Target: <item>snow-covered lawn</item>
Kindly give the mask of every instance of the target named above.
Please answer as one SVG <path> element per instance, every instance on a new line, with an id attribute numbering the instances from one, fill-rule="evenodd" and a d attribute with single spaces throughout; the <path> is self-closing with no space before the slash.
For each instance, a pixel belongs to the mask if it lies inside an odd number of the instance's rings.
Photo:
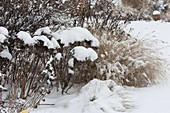
<path id="1" fill-rule="evenodd" d="M 154 86 L 155 87 L 146 88 L 136 89 L 132 91 L 134 92 L 131 92 L 131 97 L 132 95 L 135 106 L 133 109 L 134 110 L 130 113 L 170 113 L 170 92 L 169 88 L 170 90 L 170 85 L 168 84 L 164 85 Z"/>
<path id="2" fill-rule="evenodd" d="M 110 81 L 107 81 L 105 85 L 101 85 L 105 82 L 93 80 L 93 83 L 90 83 L 83 87 L 80 91 L 81 92 L 75 91 L 70 90 L 69 94 L 63 95 L 60 94 L 60 92 L 56 93 L 55 92 L 47 96 L 46 101 L 40 103 L 53 104 L 55 105 L 41 105 L 36 109 L 31 109 L 31 113 L 87 113 L 141 113 L 170 113 L 170 77 L 168 74 L 166 80 L 167 81 L 164 81 L 158 85 L 144 88 L 136 88 L 128 87 L 127 89 L 123 89 L 123 93 L 126 90 L 128 96 L 126 97 L 127 101 L 126 105 L 120 103 L 123 103 L 124 96 L 122 96 L 122 94 L 115 95 L 114 89 L 112 92 L 112 88 L 117 89 L 119 86 L 116 85 Z M 126 27 L 126 31 L 129 32 L 130 30 L 130 34 L 136 37 L 146 39 L 155 39 L 157 40 L 153 43 L 158 43 L 158 48 L 162 48 L 161 52 L 162 51 L 164 55 L 168 62 L 170 61 L 170 23 L 162 22 L 160 21 L 154 22 L 135 21 L 137 22 L 133 22 Z M 116 107 L 111 107 L 108 105 L 112 104 L 112 105 Z M 95 90 L 92 94 L 93 88 L 95 88 Z M 102 91 L 101 88 L 105 89 L 107 90 Z M 94 96 L 98 93 L 97 97 Z M 110 95 L 105 95 L 108 94 Z"/>

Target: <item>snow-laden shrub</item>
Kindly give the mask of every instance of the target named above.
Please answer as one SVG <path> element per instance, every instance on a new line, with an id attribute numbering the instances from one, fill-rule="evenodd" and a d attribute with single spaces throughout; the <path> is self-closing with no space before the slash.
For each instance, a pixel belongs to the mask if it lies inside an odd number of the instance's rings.
<path id="1" fill-rule="evenodd" d="M 114 40 L 114 36 L 112 41 L 110 38 L 110 40 L 102 39 L 100 48 L 99 49 L 99 57 L 100 61 L 98 66 L 102 79 L 112 79 L 116 81 L 117 83 L 130 86 L 142 87 L 151 84 L 159 83 L 157 82 L 163 79 L 163 74 L 165 74 L 166 63 L 165 63 L 164 59 L 161 58 L 160 55 L 159 51 L 155 49 L 150 40 L 146 40 L 138 39 L 127 37 L 127 39 L 119 41 Z"/>
<path id="2" fill-rule="evenodd" d="M 3 87 L 7 88 L 7 92 L 2 92 L 5 94 L 1 96 L 4 104 L 3 106 L 7 107 L 9 112 L 18 112 L 26 107 L 31 106 L 35 107 L 38 103 L 41 98 L 47 93 L 48 93 L 49 88 L 49 84 L 47 84 L 48 77 L 47 75 L 43 75 L 42 72 L 46 66 L 47 61 L 49 60 L 52 54 L 53 50 L 57 48 L 51 41 L 48 37 L 43 35 L 39 36 L 34 36 L 32 39 L 32 37 L 29 33 L 24 31 L 20 31 L 16 36 L 8 36 L 8 37 L 2 44 L 2 51 L 0 51 L 0 60 L 2 60 L 2 62 L 0 65 L 2 74 L 3 74 L 0 85 L 5 86 Z M 18 98 L 25 99 L 30 99 L 30 103 L 26 102 L 27 104 L 25 107 L 25 101 L 17 102 Z M 32 97 L 37 97 L 35 98 L 37 99 L 33 98 Z M 18 108 L 15 107 L 18 106 Z M 15 101 L 10 101 L 13 100 Z"/>
<path id="3" fill-rule="evenodd" d="M 59 43 L 61 48 L 59 50 L 57 54 L 55 54 L 55 61 L 53 65 L 56 72 L 55 73 L 57 76 L 56 80 L 57 80 L 56 86 L 59 87 L 60 85 L 62 89 L 62 93 L 63 93 L 69 89 L 76 83 L 86 83 L 92 79 L 93 79 L 96 74 L 97 73 L 91 73 L 96 71 L 96 66 L 94 62 L 98 57 L 97 52 L 96 54 L 95 49 L 99 47 L 99 42 L 97 38 L 95 37 L 86 29 L 78 27 L 73 27 L 75 28 L 69 28 L 64 30 L 60 30 L 52 34 L 53 38 L 57 40 Z"/>
<path id="4" fill-rule="evenodd" d="M 108 112 L 106 113 L 122 112 L 126 111 L 128 109 L 130 102 L 129 104 L 129 99 L 127 93 L 123 87 L 117 85 L 114 81 L 110 80 L 108 80 L 102 81 L 97 79 L 93 79 L 83 87 L 82 88 L 79 93 L 78 96 L 69 101 L 66 108 L 65 107 L 66 111 L 65 112 L 67 113 L 67 110 L 70 111 L 78 113 L 92 113 L 96 112 L 99 113 L 103 113 Z"/>
<path id="5" fill-rule="evenodd" d="M 24 108 L 31 107 L 36 107 L 39 103 L 39 102 L 46 94 L 50 93 L 50 91 L 54 86 L 57 88 L 62 90 L 62 93 L 67 92 L 74 84 L 81 83 L 86 83 L 95 77 L 96 73 L 92 72 L 96 71 L 96 67 L 95 62 L 98 56 L 95 50 L 99 45 L 99 41 L 86 29 L 78 27 L 58 31 L 54 33 L 48 27 L 44 27 L 39 29 L 35 32 L 33 37 L 29 32 L 22 31 L 18 32 L 15 36 L 6 36 L 2 34 L 6 32 L 1 32 L 2 37 L 0 41 L 0 60 L 1 62 L 0 67 L 0 71 L 3 76 L 0 76 L 0 86 L 8 89 L 4 96 L 0 95 L 5 106 L 9 108 L 8 110 L 12 112 L 17 112 Z M 27 100 L 25 101 L 15 103 L 19 98 Z M 14 105 L 19 105 L 18 109 L 14 109 Z M 11 99 L 15 101 L 11 101 L 10 104 L 6 104 Z"/>

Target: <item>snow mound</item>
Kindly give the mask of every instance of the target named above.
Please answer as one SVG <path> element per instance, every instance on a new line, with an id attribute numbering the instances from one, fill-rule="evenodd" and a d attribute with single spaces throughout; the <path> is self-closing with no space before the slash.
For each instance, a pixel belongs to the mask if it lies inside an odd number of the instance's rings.
<path id="1" fill-rule="evenodd" d="M 160 11 L 155 10 L 155 12 L 154 10 L 152 14 L 155 15 L 160 15 L 161 14 Z"/>
<path id="2" fill-rule="evenodd" d="M 10 61 L 12 59 L 12 55 L 9 53 L 8 49 L 4 49 L 4 50 L 0 52 L 0 57 L 9 59 Z"/>
<path id="3" fill-rule="evenodd" d="M 57 53 L 55 56 L 55 57 L 59 62 L 61 60 L 62 56 L 62 54 L 61 53 Z"/>
<path id="4" fill-rule="evenodd" d="M 2 34 L 6 36 L 8 36 L 8 30 L 4 27 L 0 26 L 0 34 Z"/>
<path id="5" fill-rule="evenodd" d="M 70 28 L 65 30 L 56 32 L 52 34 L 53 36 L 56 40 L 60 40 L 63 45 L 64 43 L 64 46 L 69 46 L 69 44 L 72 44 L 76 42 L 89 41 L 91 42 L 91 46 L 96 47 L 100 46 L 99 45 L 99 43 L 98 39 L 93 36 L 87 29 L 79 27 L 73 27 L 75 28 Z"/>
<path id="6" fill-rule="evenodd" d="M 51 31 L 49 27 L 45 27 L 37 29 L 35 33 L 33 34 L 36 35 L 40 35 L 47 34 L 47 35 L 51 34 Z"/>
<path id="7" fill-rule="evenodd" d="M 4 42 L 7 38 L 2 34 L 0 34 L 0 43 L 4 43 Z"/>
<path id="8" fill-rule="evenodd" d="M 29 45 L 33 45 L 39 40 L 43 41 L 44 43 L 43 47 L 44 46 L 46 46 L 49 48 L 47 49 L 56 48 L 60 48 L 60 46 L 57 41 L 53 38 L 50 40 L 45 36 L 43 34 L 42 36 L 40 32 L 46 33 L 46 34 L 51 32 L 51 29 L 50 32 L 48 27 L 44 27 L 46 28 L 42 28 L 38 29 L 36 33 L 38 36 L 34 36 L 33 39 L 30 34 L 24 31 L 20 31 L 17 35 L 17 39 L 18 37 L 19 39 L 24 41 L 24 43 Z"/>
<path id="9" fill-rule="evenodd" d="M 74 58 L 70 58 L 72 59 L 69 59 L 68 64 L 68 66 L 73 67 L 74 67 Z"/>
<path id="10" fill-rule="evenodd" d="M 60 46 L 57 41 L 53 38 L 52 37 L 51 41 L 53 44 L 54 48 L 60 48 Z"/>
<path id="11" fill-rule="evenodd" d="M 97 59 L 98 57 L 97 53 L 91 48 L 86 48 L 82 46 L 76 46 L 78 47 L 74 47 L 71 51 L 71 52 L 75 58 L 79 61 L 85 61 L 89 60 L 93 61 Z"/>
<path id="12" fill-rule="evenodd" d="M 49 100 L 47 98 L 47 102 L 52 103 L 56 103 L 55 107 L 53 106 L 49 106 L 48 108 L 43 106 L 36 109 L 31 110 L 31 113 L 123 113 L 121 112 L 127 113 L 131 103 L 130 104 L 130 99 L 127 94 L 127 91 L 123 87 L 116 85 L 116 83 L 115 82 L 111 80 L 107 80 L 103 81 L 96 79 L 94 79 L 92 80 L 82 88 L 81 88 L 80 92 L 72 93 L 69 95 L 64 95 L 60 97 L 57 98 L 52 96 Z"/>
<path id="13" fill-rule="evenodd" d="M 17 37 L 21 40 L 23 40 L 25 44 L 31 45 L 35 43 L 35 41 L 31 36 L 30 34 L 24 31 L 19 31 L 21 32 L 17 33 Z"/>
<path id="14" fill-rule="evenodd" d="M 114 113 L 123 112 L 127 109 L 126 108 L 123 103 L 123 101 L 122 94 L 123 96 L 125 92 L 123 88 L 123 87 L 116 85 L 116 83 L 114 81 L 110 80 L 103 81 L 95 79 L 91 81 L 81 89 L 80 94 L 69 102 L 68 105 L 68 111 L 70 111 L 73 113 Z"/>
<path id="15" fill-rule="evenodd" d="M 36 41 L 42 41 L 43 42 L 43 46 L 45 46 L 49 48 L 47 49 L 54 49 L 54 45 L 53 44 L 46 36 L 42 35 L 40 36 L 35 36 L 32 38 Z"/>

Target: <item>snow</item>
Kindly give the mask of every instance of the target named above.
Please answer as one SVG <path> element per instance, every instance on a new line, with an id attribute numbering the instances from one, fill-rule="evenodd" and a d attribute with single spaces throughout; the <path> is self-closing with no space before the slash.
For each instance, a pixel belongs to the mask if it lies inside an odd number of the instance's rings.
<path id="1" fill-rule="evenodd" d="M 72 59 L 69 59 L 68 64 L 68 66 L 73 67 L 74 67 L 74 58 L 70 58 Z"/>
<path id="2" fill-rule="evenodd" d="M 165 41 L 165 42 L 168 41 L 168 38 L 167 38 L 170 34 L 169 30 L 170 24 L 170 23 L 161 21 L 153 21 L 149 22 L 143 21 L 134 21 L 132 22 L 128 25 L 127 26 L 125 30 L 128 32 L 128 30 L 130 34 L 135 37 L 139 38 L 143 38 L 147 39 L 145 38 L 157 39 Z"/>
<path id="3" fill-rule="evenodd" d="M 87 41 L 91 41 L 91 46 L 96 47 L 100 46 L 99 45 L 99 42 L 97 38 L 92 35 L 87 29 L 79 27 L 73 27 L 75 28 L 70 28 L 65 30 L 59 31 L 56 32 L 52 34 L 53 36 L 56 40 L 60 40 L 63 45 L 64 43 L 64 46 L 69 46 L 69 45 L 74 43 L 77 42 Z"/>
<path id="4" fill-rule="evenodd" d="M 0 34 L 2 34 L 6 36 L 8 36 L 8 30 L 4 27 L 0 26 Z"/>
<path id="5" fill-rule="evenodd" d="M 60 48 L 60 46 L 57 41 L 53 38 L 50 40 L 45 36 L 40 34 L 42 33 L 42 32 L 46 34 L 47 34 L 51 33 L 51 29 L 50 31 L 49 27 L 43 27 L 45 28 L 41 28 L 36 31 L 34 35 L 38 35 L 39 36 L 35 36 L 32 38 L 30 34 L 24 31 L 19 31 L 21 32 L 17 33 L 17 38 L 19 38 L 19 39 L 24 41 L 25 44 L 32 45 L 36 43 L 36 41 L 40 40 L 44 42 L 44 45 L 42 46 L 47 46 L 49 49 L 54 48 Z"/>
<path id="6" fill-rule="evenodd" d="M 3 90 L 7 90 L 7 88 L 6 88 L 1 85 L 0 84 L 0 89 Z"/>
<path id="7" fill-rule="evenodd" d="M 131 66 L 135 68 L 136 69 L 141 68 L 139 67 L 143 67 L 148 63 L 143 61 L 144 60 L 139 59 L 135 59 L 131 57 L 128 57 L 128 61 L 132 62 L 127 65 L 130 66 Z"/>
<path id="8" fill-rule="evenodd" d="M 86 48 L 82 46 L 76 46 L 78 47 L 74 47 L 71 51 L 72 55 L 73 53 L 74 58 L 75 58 L 79 61 L 87 61 L 88 60 L 95 61 L 98 57 L 97 53 L 91 48 Z"/>
<path id="9" fill-rule="evenodd" d="M 36 31 L 35 34 L 37 35 L 41 35 L 39 36 L 35 36 L 32 38 L 30 34 L 24 31 L 20 31 L 17 35 L 17 37 L 21 40 L 23 40 L 25 44 L 32 45 L 36 43 L 36 41 L 40 40 L 44 42 L 44 45 L 42 46 L 47 46 L 49 49 L 54 48 L 60 48 L 60 46 L 57 41 L 53 38 L 50 40 L 45 36 L 40 34 L 40 32 L 47 33 L 51 32 L 48 27 L 44 27 L 46 28 L 41 28 Z"/>
<path id="10" fill-rule="evenodd" d="M 68 95 L 61 95 L 58 93 L 54 92 L 46 98 L 46 103 L 54 103 L 54 106 L 47 106 L 45 107 L 41 105 L 36 109 L 31 110 L 31 113 L 123 113 L 170 113 L 170 107 L 169 109 L 170 101 L 170 77 L 168 73 L 166 81 L 167 81 L 157 85 L 148 87 L 142 88 L 127 87 L 123 88 L 117 85 L 111 80 L 103 81 L 98 80 L 94 79 L 83 87 L 80 91 L 70 91 Z M 170 37 L 169 39 L 170 33 L 169 31 L 170 27 L 170 23 L 166 22 L 158 21 L 144 22 L 146 21 L 136 21 L 130 23 L 125 29 L 127 33 L 130 33 L 131 35 L 140 39 L 149 39 L 154 40 L 153 43 L 156 43 L 157 47 L 161 46 L 166 48 L 162 48 L 162 53 L 167 59 L 170 64 L 170 51 L 169 53 L 170 45 Z M 83 47 L 79 47 L 78 51 L 81 56 L 76 56 L 79 58 L 85 59 L 83 54 L 88 55 L 83 52 L 88 49 Z M 133 63 L 138 67 L 145 65 L 145 62 L 139 59 Z M 125 106 L 123 101 L 127 102 L 126 105 L 131 106 L 128 111 Z M 116 66 L 110 66 L 110 68 L 114 68 Z M 69 63 L 70 65 L 73 63 Z"/>
<path id="11" fill-rule="evenodd" d="M 57 53 L 55 56 L 55 57 L 59 62 L 62 57 L 62 54 L 61 53 Z"/>
<path id="12" fill-rule="evenodd" d="M 40 36 L 34 36 L 33 39 L 38 42 L 40 40 L 41 42 L 42 40 L 44 44 L 42 45 L 48 47 L 48 49 L 54 49 L 55 46 L 53 44 L 46 36 L 42 35 Z"/>
<path id="13" fill-rule="evenodd" d="M 133 96 L 133 100 L 135 104 L 135 108 L 133 109 L 131 113 L 170 113 L 170 109 L 169 107 L 170 103 L 169 99 L 170 100 L 170 76 L 168 73 L 166 78 L 167 82 L 154 86 L 145 88 L 133 88 L 128 92 Z M 132 22 L 127 26 L 126 31 L 129 31 L 131 28 L 131 30 L 130 34 L 141 39 L 150 39 L 154 40 L 153 43 L 157 43 L 155 44 L 159 47 L 160 45 L 162 48 L 162 54 L 165 56 L 162 56 L 168 60 L 166 61 L 170 63 L 170 51 L 169 53 L 170 47 L 170 37 L 169 39 L 170 33 L 169 31 L 170 27 L 170 23 L 166 22 L 158 21 L 157 22 L 153 21 L 149 22 L 141 21 L 134 21 L 136 22 Z M 159 43 L 162 42 L 162 44 Z"/>
<path id="14" fill-rule="evenodd" d="M 57 41 L 53 38 L 51 40 L 52 44 L 53 42 L 53 47 L 56 48 L 60 48 L 60 46 Z"/>
<path id="15" fill-rule="evenodd" d="M 4 49 L 4 50 L 0 52 L 0 57 L 9 59 L 10 61 L 12 59 L 12 55 L 9 53 L 8 49 Z"/>
<path id="16" fill-rule="evenodd" d="M 4 42 L 7 38 L 2 34 L 0 34 L 0 43 L 4 43 Z"/>
<path id="17" fill-rule="evenodd" d="M 125 96 L 126 92 L 124 88 L 120 86 L 116 85 L 116 84 L 114 81 L 110 80 L 103 81 L 95 79 L 91 81 L 82 88 L 78 94 L 73 94 L 62 96 L 55 100 L 55 102 L 54 102 L 54 98 L 52 101 L 53 96 L 50 101 L 51 102 L 58 103 L 60 103 L 50 108 L 37 108 L 40 110 L 32 110 L 32 113 L 74 113 L 117 113 L 122 112 L 126 110 L 125 103 L 129 101 L 129 98 Z"/>
<path id="18" fill-rule="evenodd" d="M 51 33 L 51 31 L 49 27 L 45 27 L 37 29 L 35 33 L 33 34 L 36 35 L 44 35 L 45 34 L 50 35 Z"/>
<path id="19" fill-rule="evenodd" d="M 153 15 L 160 15 L 161 14 L 160 11 L 155 10 L 154 12 L 153 10 Z"/>
<path id="20" fill-rule="evenodd" d="M 170 28 L 170 23 L 166 22 L 158 21 L 153 21 L 149 22 L 143 21 L 135 21 L 133 22 L 132 22 L 128 25 L 127 25 L 125 29 L 127 32 L 128 33 L 134 37 L 141 39 L 148 39 L 153 41 L 151 42 L 156 44 L 155 45 L 162 49 L 164 53 L 164 54 L 168 55 L 169 54 L 170 56 L 169 48 L 170 50 L 170 42 L 169 38 L 170 34 L 169 30 Z M 164 52 L 165 51 L 167 52 Z"/>
<path id="21" fill-rule="evenodd" d="M 143 68 L 145 64 L 146 66 L 146 63 L 142 60 L 136 60 L 134 63 L 134 65 L 135 69 L 139 68 L 143 66 Z"/>
<path id="22" fill-rule="evenodd" d="M 21 40 L 23 40 L 25 44 L 32 45 L 36 42 L 35 41 L 31 36 L 30 34 L 24 31 L 19 31 L 21 32 L 17 33 L 17 37 Z"/>
<path id="23" fill-rule="evenodd" d="M 74 98 L 69 102 L 67 106 L 68 106 L 68 113 L 71 111 L 75 113 L 81 113 L 83 110 L 83 113 L 106 113 L 104 112 L 111 113 L 116 113 L 116 111 L 121 111 L 122 113 L 126 109 L 123 104 L 123 99 L 122 99 L 125 92 L 123 88 L 117 85 L 116 84 L 114 81 L 110 80 L 103 81 L 95 79 L 91 81 L 82 88 L 79 95 L 75 98 Z"/>
<path id="24" fill-rule="evenodd" d="M 62 0 L 62 3 L 64 3 L 68 0 Z"/>
<path id="25" fill-rule="evenodd" d="M 170 113 L 170 109 L 169 107 L 170 103 L 169 99 L 170 101 L 170 90 L 169 92 L 170 85 L 168 84 L 164 85 L 156 86 L 148 88 L 134 89 L 133 90 L 131 93 L 133 94 L 133 101 L 135 101 L 135 107 L 132 113 Z"/>
<path id="26" fill-rule="evenodd" d="M 68 69 L 68 73 L 74 75 L 74 71 L 70 69 Z"/>
<path id="27" fill-rule="evenodd" d="M 112 1 L 115 5 L 116 6 L 121 6 L 122 4 L 122 0 L 112 0 Z"/>

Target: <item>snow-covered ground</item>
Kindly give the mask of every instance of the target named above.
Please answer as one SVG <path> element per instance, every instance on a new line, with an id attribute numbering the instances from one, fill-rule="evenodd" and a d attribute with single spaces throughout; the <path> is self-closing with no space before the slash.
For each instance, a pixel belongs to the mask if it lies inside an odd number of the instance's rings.
<path id="1" fill-rule="evenodd" d="M 133 109 L 134 110 L 130 113 L 170 113 L 170 92 L 169 88 L 170 90 L 170 85 L 168 84 L 161 85 L 147 88 L 136 89 L 132 92 L 131 92 L 135 106 Z"/>
<path id="2" fill-rule="evenodd" d="M 129 93 L 127 98 L 118 93 L 118 95 L 113 95 L 116 94 L 112 90 L 112 88 L 120 89 L 113 83 L 109 81 L 106 83 L 110 85 L 98 87 L 96 84 L 100 85 L 104 83 L 100 81 L 94 81 L 94 85 L 93 83 L 88 84 L 79 91 L 81 92 L 74 91 L 70 91 L 68 95 L 61 95 L 60 92 L 56 93 L 55 92 L 51 94 L 47 97 L 45 102 L 41 102 L 43 103 L 50 104 L 55 104 L 49 106 L 45 105 L 41 105 L 36 109 L 31 109 L 31 113 L 105 113 L 103 112 L 110 113 L 164 113 L 170 113 L 170 77 L 168 74 L 167 77 L 167 81 L 165 81 L 158 85 L 144 88 L 131 88 L 123 89 L 124 94 L 125 94 L 124 90 Z M 170 51 L 169 53 L 170 47 L 170 23 L 162 22 L 160 21 L 154 22 L 135 21 L 137 22 L 133 22 L 126 27 L 126 31 L 130 33 L 132 35 L 139 38 L 148 39 L 156 39 L 155 43 L 159 43 L 158 47 L 162 48 L 161 52 L 162 51 L 164 55 L 168 62 L 170 61 Z M 122 103 L 124 102 L 121 100 L 125 98 L 128 99 L 129 103 L 125 105 L 123 103 L 122 105 L 118 102 L 116 101 L 120 101 Z M 92 93 L 88 93 L 88 91 L 92 92 L 94 91 L 90 88 L 93 86 L 97 89 Z M 130 106 L 130 110 L 125 110 L 124 112 L 124 107 L 126 108 L 129 104 Z M 114 109 L 115 110 L 111 111 L 111 107 L 106 105 L 111 105 L 109 104 L 115 105 L 112 109 Z M 101 87 L 105 87 L 103 88 L 109 90 L 104 90 L 104 92 L 101 91 Z M 97 97 L 99 98 L 89 94 L 96 94 L 97 91 Z M 106 94 L 111 94 L 109 95 L 105 95 L 106 92 Z M 98 101 L 93 101 L 95 99 Z M 89 102 L 92 101 L 94 102 L 92 103 Z M 114 102 L 112 102 L 112 98 Z M 87 101 L 89 99 L 90 101 Z M 109 86 L 111 85 L 112 87 Z"/>
<path id="3" fill-rule="evenodd" d="M 133 22 L 132 22 L 124 29 L 134 37 L 136 37 L 142 39 L 151 39 L 155 41 L 155 43 L 159 43 L 159 46 L 157 47 L 161 47 L 162 46 L 162 50 L 164 53 L 164 54 L 169 56 L 170 54 L 170 50 L 169 52 L 170 46 L 170 23 L 161 21 L 153 21 L 149 22 L 143 21 L 135 21 Z M 160 45 L 161 43 L 162 45 Z"/>
<path id="4" fill-rule="evenodd" d="M 165 81 L 158 85 L 150 87 L 137 89 L 133 89 L 131 93 L 134 103 L 134 107 L 131 113 L 170 113 L 170 79 L 170 75 L 167 75 L 167 81 Z M 161 21 L 145 22 L 135 21 L 137 22 L 132 22 L 131 24 L 127 26 L 127 29 L 131 30 L 130 34 L 139 38 L 151 39 L 155 39 L 159 42 L 163 41 L 162 42 L 162 50 L 161 50 L 165 56 L 166 59 L 170 61 L 170 30 L 170 23 L 162 22 Z"/>

